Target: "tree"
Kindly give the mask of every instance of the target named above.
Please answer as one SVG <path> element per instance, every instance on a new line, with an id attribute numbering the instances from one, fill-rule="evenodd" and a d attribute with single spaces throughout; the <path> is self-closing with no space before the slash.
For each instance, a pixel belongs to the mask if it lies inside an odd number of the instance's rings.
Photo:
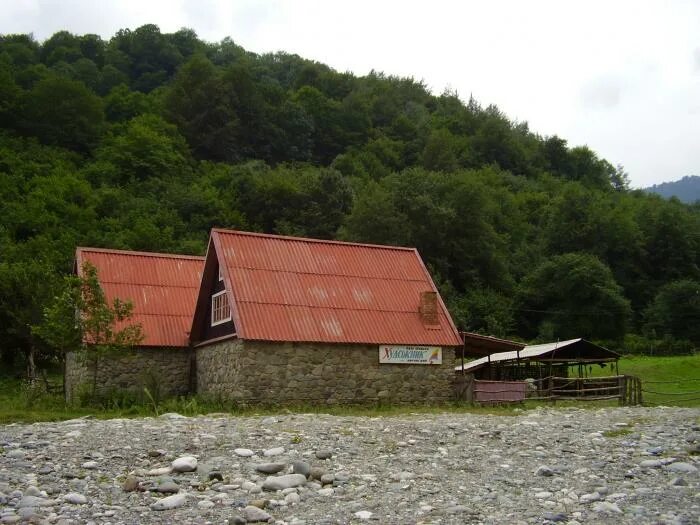
<path id="1" fill-rule="evenodd" d="M 96 152 L 97 159 L 110 163 L 118 168 L 118 180 L 112 183 L 145 180 L 158 177 L 171 177 L 188 173 L 190 158 L 187 145 L 174 126 L 165 121 L 160 117 L 150 114 L 134 117 L 122 128 L 120 133 L 110 136 Z"/>
<path id="2" fill-rule="evenodd" d="M 684 279 L 671 282 L 661 287 L 653 301 L 645 311 L 646 322 L 644 328 L 648 334 L 658 336 L 670 336 L 677 339 L 688 340 L 700 347 L 700 282 L 689 279 Z"/>
<path id="3" fill-rule="evenodd" d="M 45 260 L 30 260 L 19 262 L 4 262 L 0 260 L 0 338 L 0 347 L 13 349 L 23 355 L 26 366 L 26 375 L 29 380 L 35 380 L 38 361 L 43 357 L 49 357 L 41 353 L 41 345 L 30 328 L 41 320 L 42 309 L 53 293 L 55 282 L 53 278 L 54 270 Z"/>
<path id="4" fill-rule="evenodd" d="M 520 284 L 518 298 L 521 313 L 522 327 L 529 336 L 551 337 L 565 339 L 580 337 L 598 339 L 618 339 L 625 335 L 627 321 L 631 312 L 629 303 L 622 294 L 622 289 L 615 281 L 609 268 L 594 256 L 584 253 L 568 253 L 547 260 L 531 271 Z"/>
<path id="5" fill-rule="evenodd" d="M 49 77 L 36 83 L 26 96 L 22 127 L 27 132 L 38 137 L 42 142 L 66 147 L 83 153 L 89 151 L 95 146 L 102 131 L 104 116 L 101 100 L 82 83 L 58 77 Z"/>
<path id="6" fill-rule="evenodd" d="M 165 99 L 165 105 L 168 118 L 175 124 L 191 146 L 196 157 L 218 160 L 232 160 L 238 156 L 236 135 L 239 124 L 231 92 L 224 83 L 221 72 L 203 55 L 196 55 L 181 67 L 167 93 Z"/>
<path id="7" fill-rule="evenodd" d="M 133 307 L 130 301 L 123 301 L 118 298 L 108 301 L 99 283 L 97 268 L 88 262 L 84 262 L 80 276 L 69 276 L 64 279 L 62 290 L 45 309 L 42 322 L 32 327 L 32 332 L 57 350 L 63 359 L 68 351 L 78 352 L 81 357 L 89 362 L 93 370 L 93 379 L 92 392 L 95 393 L 99 360 L 100 358 L 139 344 L 143 339 L 142 327 L 138 324 L 129 324 Z"/>
<path id="8" fill-rule="evenodd" d="M 439 129 L 432 132 L 426 144 L 423 154 L 423 166 L 428 170 L 451 172 L 457 168 L 457 160 L 454 151 L 454 139 L 451 133 L 445 129 Z"/>

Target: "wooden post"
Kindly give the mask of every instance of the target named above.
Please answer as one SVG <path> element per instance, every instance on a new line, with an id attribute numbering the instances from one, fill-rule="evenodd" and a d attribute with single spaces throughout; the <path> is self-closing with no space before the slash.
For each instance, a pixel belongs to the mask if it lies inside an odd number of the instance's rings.
<path id="1" fill-rule="evenodd" d="M 625 384 L 626 382 L 624 377 L 618 376 L 618 382 L 619 394 L 620 398 L 619 400 L 619 404 L 623 406 L 626 404 L 626 386 Z"/>
<path id="2" fill-rule="evenodd" d="M 643 404 L 642 395 L 642 390 L 641 379 L 637 377 L 636 380 L 637 391 L 638 393 L 637 404 L 641 405 Z"/>

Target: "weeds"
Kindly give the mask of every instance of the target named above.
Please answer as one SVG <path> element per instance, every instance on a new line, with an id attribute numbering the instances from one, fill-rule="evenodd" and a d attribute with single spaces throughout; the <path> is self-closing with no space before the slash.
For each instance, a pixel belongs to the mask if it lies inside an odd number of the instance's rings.
<path id="1" fill-rule="evenodd" d="M 603 432 L 602 435 L 607 438 L 611 438 L 624 436 L 633 433 L 632 429 L 626 428 L 617 428 L 619 429 L 608 430 Z"/>

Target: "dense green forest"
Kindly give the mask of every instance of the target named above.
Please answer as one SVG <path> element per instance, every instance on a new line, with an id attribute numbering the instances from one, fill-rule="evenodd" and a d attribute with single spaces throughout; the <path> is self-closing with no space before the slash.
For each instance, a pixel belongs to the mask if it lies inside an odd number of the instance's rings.
<path id="1" fill-rule="evenodd" d="M 456 93 L 431 94 L 422 82 L 373 72 L 362 78 L 289 53 L 254 54 L 226 39 L 217 43 L 202 42 L 191 29 L 163 35 L 157 26 L 149 25 L 122 30 L 106 41 L 96 36 L 58 32 L 42 44 L 28 35 L 0 35 L 0 346 L 5 364 L 19 365 L 32 348 L 47 360 L 53 351 L 31 327 L 41 324 L 44 308 L 59 291 L 63 275 L 71 271 L 76 245 L 203 254 L 211 226 L 418 247 L 460 328 L 532 341 L 587 337 L 626 350 L 687 351 L 700 345 L 700 207 L 628 189 L 626 173 L 584 146 L 571 147 L 560 136 L 543 137 L 529 130 L 527 123 L 510 121 L 498 108 L 460 99 Z"/>

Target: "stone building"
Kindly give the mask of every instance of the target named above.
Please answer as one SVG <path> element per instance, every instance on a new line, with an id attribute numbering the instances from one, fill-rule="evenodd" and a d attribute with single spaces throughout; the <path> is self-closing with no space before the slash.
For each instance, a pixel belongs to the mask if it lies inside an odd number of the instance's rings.
<path id="1" fill-rule="evenodd" d="M 132 301 L 133 307 L 130 323 L 141 324 L 144 338 L 139 347 L 95 362 L 80 353 L 69 353 L 66 357 L 65 380 L 66 398 L 72 402 L 83 390 L 86 394 L 94 388 L 98 394 L 108 394 L 114 391 L 129 391 L 140 396 L 147 387 L 153 396 L 172 396 L 191 392 L 194 383 L 192 352 L 188 341 L 192 315 L 200 284 L 204 257 L 79 247 L 76 251 L 75 272 L 81 276 L 84 262 L 88 262 L 97 268 L 100 284 L 108 301 L 117 298 Z"/>
<path id="2" fill-rule="evenodd" d="M 201 276 L 195 300 L 181 302 L 181 314 L 189 304 L 191 329 L 185 345 L 166 355 L 183 355 L 167 363 L 187 376 L 189 392 L 242 404 L 357 403 L 430 403 L 452 399 L 456 349 L 463 343 L 416 249 L 298 238 L 213 229 L 205 259 L 190 259 L 200 265 Z M 156 374 L 161 371 L 156 361 L 146 365 L 144 347 L 134 351 L 139 368 L 153 367 Z M 123 289 L 121 298 L 133 300 L 137 314 L 141 310 L 139 289 Z M 165 325 L 143 325 L 148 339 L 150 330 L 167 333 Z M 110 284 L 96 263 L 103 286 Z M 177 333 L 182 335 L 182 325 L 177 325 Z"/>

